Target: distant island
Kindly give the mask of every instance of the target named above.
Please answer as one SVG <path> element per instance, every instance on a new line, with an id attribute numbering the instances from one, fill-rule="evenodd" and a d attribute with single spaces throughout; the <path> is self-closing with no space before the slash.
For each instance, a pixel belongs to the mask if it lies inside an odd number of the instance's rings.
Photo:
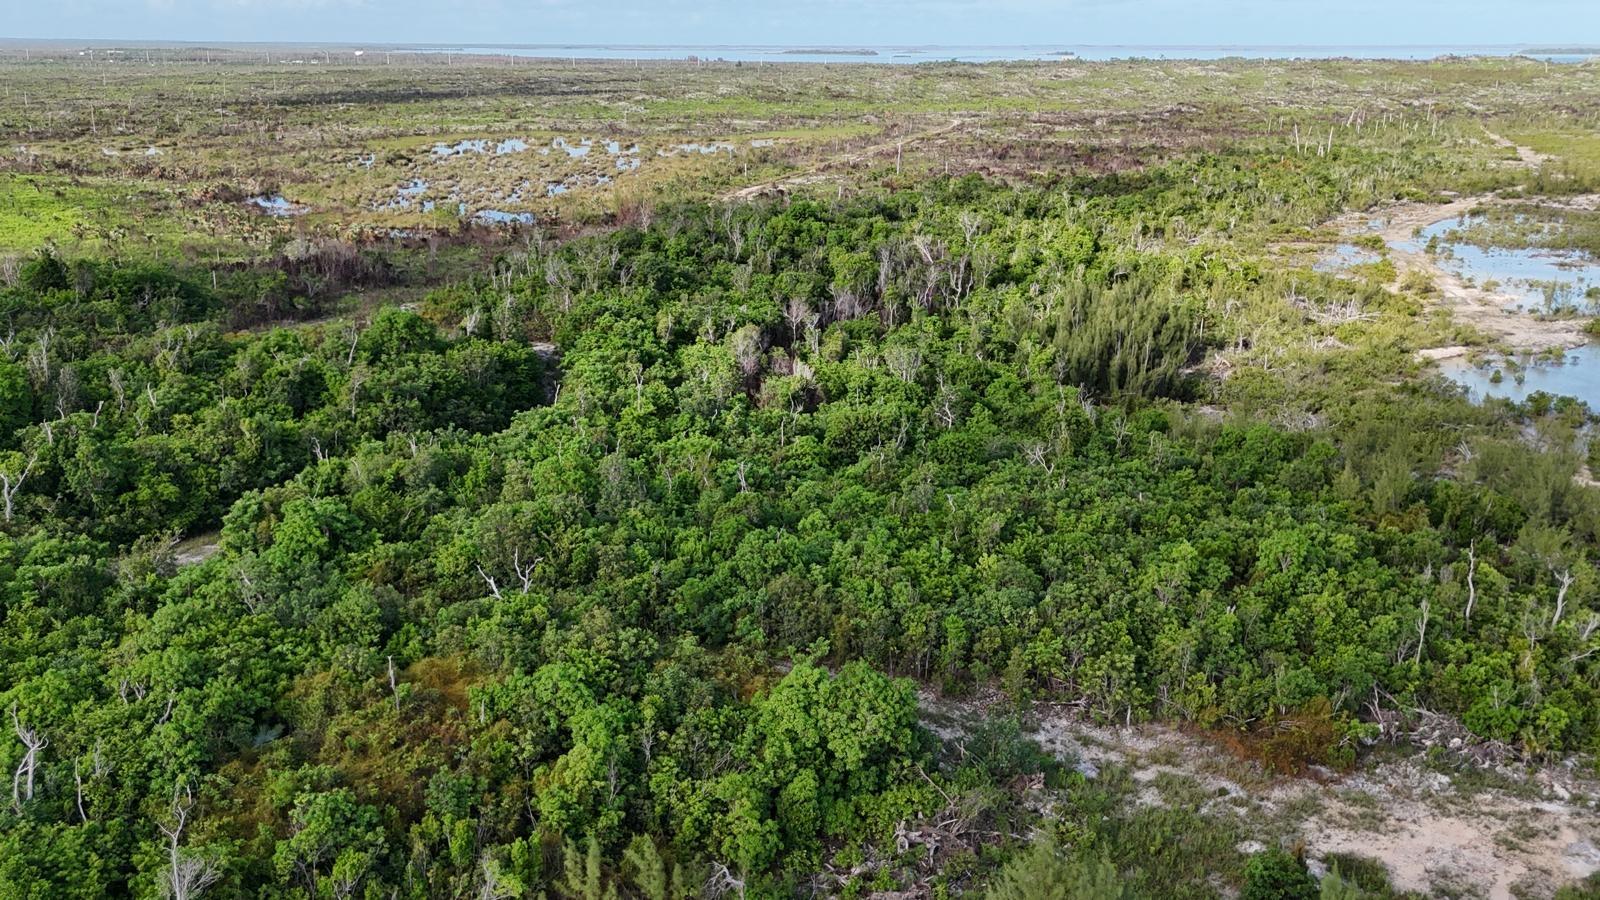
<path id="1" fill-rule="evenodd" d="M 783 55 L 820 55 L 843 56 L 879 56 L 878 51 L 868 48 L 789 48 L 782 51 Z"/>
<path id="2" fill-rule="evenodd" d="M 1585 46 L 1581 45 L 1566 47 L 1561 46 L 1547 47 L 1533 47 L 1523 50 L 1524 55 L 1530 54 L 1564 56 L 1600 56 L 1600 46 Z"/>

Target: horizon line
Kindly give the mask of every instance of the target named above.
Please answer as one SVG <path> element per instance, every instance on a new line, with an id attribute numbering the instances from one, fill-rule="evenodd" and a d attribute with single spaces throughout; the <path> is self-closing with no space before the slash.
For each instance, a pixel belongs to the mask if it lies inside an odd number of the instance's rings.
<path id="1" fill-rule="evenodd" d="M 776 50 L 939 49 L 998 49 L 1065 48 L 1183 50 L 1261 50 L 1416 49 L 1448 48 L 1465 49 L 1520 49 L 1536 50 L 1572 48 L 1600 50 L 1600 41 L 1520 41 L 1474 42 L 1440 41 L 1300 43 L 1294 42 L 1211 42 L 1189 43 L 1093 42 L 1048 42 L 998 43 L 930 42 L 896 43 L 815 41 L 790 44 L 753 42 L 702 43 L 683 41 L 660 43 L 572 41 L 514 42 L 459 39 L 429 41 L 369 41 L 353 39 L 303 40 L 258 40 L 150 38 L 21 37 L 0 35 L 0 44 L 43 43 L 70 44 L 136 44 L 187 47 L 219 46 L 224 47 L 333 47 L 425 48 L 670 50 L 683 49 Z"/>

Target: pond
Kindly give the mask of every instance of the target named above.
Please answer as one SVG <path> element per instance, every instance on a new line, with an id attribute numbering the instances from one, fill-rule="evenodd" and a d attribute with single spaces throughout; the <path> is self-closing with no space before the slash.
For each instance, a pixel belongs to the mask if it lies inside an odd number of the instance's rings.
<path id="1" fill-rule="evenodd" d="M 726 142 L 713 142 L 705 143 L 692 142 L 676 144 L 673 148 L 658 150 L 658 156 L 674 156 L 680 153 L 710 155 L 722 152 L 727 152 L 731 154 L 734 150 L 733 144 Z"/>
<path id="2" fill-rule="evenodd" d="M 295 204 L 280 195 L 259 195 L 248 198 L 246 202 L 257 207 L 270 216 L 277 217 L 289 217 L 303 214 L 307 210 L 303 207 Z"/>
<path id="3" fill-rule="evenodd" d="M 374 207 L 381 210 L 396 210 L 410 208 L 415 201 L 429 190 L 429 183 L 426 179 L 415 178 L 397 188 L 395 197 L 386 202 L 377 204 Z"/>
<path id="4" fill-rule="evenodd" d="M 488 154 L 492 146 L 494 155 L 507 155 L 526 151 L 529 147 L 527 142 L 519 138 L 510 138 L 494 142 L 489 139 L 467 139 L 451 144 L 441 142 L 434 145 L 431 152 L 437 159 L 472 154 Z"/>
<path id="5" fill-rule="evenodd" d="M 1519 360 L 1521 368 L 1508 365 L 1504 359 L 1479 367 L 1463 356 L 1440 362 L 1440 371 L 1449 379 L 1467 388 L 1470 398 L 1477 402 L 1492 397 L 1521 402 L 1536 392 L 1572 397 L 1587 403 L 1593 409 L 1600 410 L 1600 347 L 1590 345 L 1568 351 L 1561 361 L 1533 363 L 1526 359 Z M 1494 380 L 1497 372 L 1501 379 Z"/>
<path id="6" fill-rule="evenodd" d="M 516 224 L 531 225 L 535 220 L 533 213 L 521 212 L 514 212 L 496 209 L 482 209 L 473 214 L 473 220 L 481 223 L 502 225 Z"/>
<path id="7" fill-rule="evenodd" d="M 1349 243 L 1341 243 L 1320 257 L 1312 266 L 1314 271 L 1331 274 L 1345 272 L 1358 266 L 1379 263 L 1383 257 L 1379 252 Z"/>
<path id="8" fill-rule="evenodd" d="M 563 137 L 557 137 L 551 143 L 551 147 L 541 149 L 540 153 L 546 155 L 553 149 L 561 150 L 572 158 L 580 158 L 585 157 L 591 152 L 593 145 L 593 139 L 583 139 L 577 144 L 572 144 Z"/>
<path id="9" fill-rule="evenodd" d="M 486 152 L 490 141 L 484 139 L 466 139 L 452 145 L 443 143 L 435 144 L 431 151 L 435 157 L 447 157 L 472 153 L 479 154 Z"/>

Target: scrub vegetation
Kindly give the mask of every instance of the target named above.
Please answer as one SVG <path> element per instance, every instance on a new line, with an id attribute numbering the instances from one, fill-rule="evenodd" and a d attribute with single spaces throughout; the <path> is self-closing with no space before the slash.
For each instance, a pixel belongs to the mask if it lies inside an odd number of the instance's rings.
<path id="1" fill-rule="evenodd" d="M 0 895 L 22 897 L 1189 897 L 1594 896 L 1594 760 L 1600 744 L 1600 498 L 1588 467 L 1592 411 L 1566 397 L 1474 403 L 1418 353 L 1444 347 L 1504 348 L 1370 235 L 1353 245 L 1374 258 L 1341 272 L 1315 264 L 1358 218 L 1472 198 L 1563 208 L 1564 238 L 1492 216 L 1503 240 L 1592 251 L 1600 69 L 1517 60 L 770 66 L 409 60 L 405 64 L 50 58 L 0 62 L 7 155 L 0 159 L 0 706 L 0 760 L 14 783 L 0 814 Z M 1495 872 L 1374 859 L 1399 772 L 1493 799 Z"/>

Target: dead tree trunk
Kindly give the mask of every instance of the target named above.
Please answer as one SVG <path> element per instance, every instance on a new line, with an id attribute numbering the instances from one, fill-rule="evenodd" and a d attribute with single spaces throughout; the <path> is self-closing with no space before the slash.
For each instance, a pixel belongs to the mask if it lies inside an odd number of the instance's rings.
<path id="1" fill-rule="evenodd" d="M 192 793 L 181 779 L 175 783 L 170 811 L 171 824 L 157 824 L 167 841 L 169 861 L 163 876 L 164 893 L 172 900 L 193 900 L 220 877 L 220 869 L 214 861 L 186 853 L 181 847 L 182 835 L 194 805 Z"/>
<path id="2" fill-rule="evenodd" d="M 35 788 L 35 778 L 39 752 L 48 746 L 48 739 L 41 736 L 35 728 L 27 727 L 21 723 L 17 707 L 13 702 L 11 713 L 15 733 L 25 748 L 25 752 L 14 773 L 12 797 L 13 810 L 19 815 L 22 811 L 23 804 L 32 800 Z"/>

